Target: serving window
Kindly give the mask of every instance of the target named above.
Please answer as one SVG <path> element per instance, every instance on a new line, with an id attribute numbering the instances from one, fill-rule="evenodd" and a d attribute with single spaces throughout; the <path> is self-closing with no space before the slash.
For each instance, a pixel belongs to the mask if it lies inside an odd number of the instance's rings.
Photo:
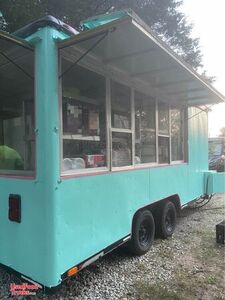
<path id="1" fill-rule="evenodd" d="M 171 108 L 171 147 L 172 157 L 172 161 L 182 161 L 184 158 L 184 111 L 178 108 Z"/>
<path id="2" fill-rule="evenodd" d="M 89 169 L 94 168 L 101 168 L 107 166 L 106 143 L 106 118 L 105 95 L 105 78 L 102 76 L 80 66 L 77 66 L 64 76 L 62 82 L 62 104 L 63 126 L 63 154 L 62 171 Z M 62 69 L 67 61 L 62 60 Z"/>
<path id="3" fill-rule="evenodd" d="M 136 92 L 135 95 L 135 160 L 136 164 L 147 163 L 152 163 L 156 162 L 156 129 L 155 116 L 156 112 L 155 103 L 155 99 L 142 93 Z"/>
<path id="4" fill-rule="evenodd" d="M 131 129 L 131 92 L 130 88 L 114 81 L 111 81 L 111 112 L 112 128 L 127 129 Z"/>
<path id="5" fill-rule="evenodd" d="M 34 52 L 30 50 L 20 46 L 13 42 L 0 38 L 1 47 L 0 60 L 0 174 L 9 175 L 21 175 L 25 176 L 34 174 L 35 166 L 35 125 L 34 92 Z"/>
<path id="6" fill-rule="evenodd" d="M 131 94 L 131 89 L 127 86 L 121 84 L 111 80 L 111 87 L 110 91 L 111 97 L 111 124 L 112 146 L 112 167 L 121 167 L 133 165 L 132 153 L 132 141 L 133 137 L 131 127 L 132 129 L 132 125 Z"/>
<path id="7" fill-rule="evenodd" d="M 120 167 L 132 165 L 132 135 L 129 133 L 116 132 L 112 132 L 112 167 Z"/>
<path id="8" fill-rule="evenodd" d="M 76 65 L 64 74 L 62 81 L 62 167 L 63 173 L 72 172 L 81 172 L 89 170 L 114 170 L 118 168 L 135 167 L 145 164 L 169 164 L 174 161 L 184 161 L 184 110 L 178 107 L 173 107 L 163 102 L 158 101 L 146 93 L 135 90 L 130 86 L 118 82 L 90 70 L 80 65 Z M 62 58 L 62 71 L 68 68 L 69 62 L 64 58 Z"/>
<path id="9" fill-rule="evenodd" d="M 158 160 L 159 164 L 169 164 L 171 155 L 170 150 L 170 112 L 169 105 L 159 102 L 158 105 Z"/>

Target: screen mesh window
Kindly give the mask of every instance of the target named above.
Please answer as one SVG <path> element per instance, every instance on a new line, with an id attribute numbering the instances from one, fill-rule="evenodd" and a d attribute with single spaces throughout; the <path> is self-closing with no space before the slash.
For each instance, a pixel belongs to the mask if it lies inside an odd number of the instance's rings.
<path id="1" fill-rule="evenodd" d="M 167 104 L 163 103 L 158 103 L 158 162 L 161 164 L 169 163 L 170 161 L 170 136 L 169 111 L 169 107 Z"/>
<path id="2" fill-rule="evenodd" d="M 112 125 L 111 123 L 112 129 L 112 167 L 122 167 L 132 165 L 132 141 L 131 118 L 131 92 L 130 88 L 126 86 L 113 81 L 111 81 L 111 119 Z"/>
<path id="3" fill-rule="evenodd" d="M 169 162 L 170 157 L 169 148 L 169 138 L 161 136 L 159 136 L 158 139 L 158 151 L 159 155 L 158 159 L 160 164 L 168 164 Z"/>
<path id="4" fill-rule="evenodd" d="M 171 137 L 172 157 L 172 161 L 176 161 L 183 160 L 184 158 L 183 150 L 184 146 L 184 124 L 183 111 L 179 109 L 174 108 L 172 109 L 171 110 Z"/>
<path id="5" fill-rule="evenodd" d="M 158 106 L 158 122 L 159 134 L 162 135 L 169 135 L 169 107 L 168 105 L 163 103 L 159 103 Z"/>
<path id="6" fill-rule="evenodd" d="M 132 138 L 131 134 L 128 133 L 114 132 L 112 134 L 112 166 L 115 167 L 120 167 L 125 166 L 132 165 L 132 150 L 131 152 L 132 146 Z"/>
<path id="7" fill-rule="evenodd" d="M 135 95 L 135 164 L 145 163 L 149 163 L 156 162 L 156 135 L 155 112 L 155 103 L 154 99 L 141 93 L 136 92 Z"/>
<path id="8" fill-rule="evenodd" d="M 33 173 L 35 166 L 35 138 L 34 129 L 35 125 L 34 110 L 34 55 L 33 51 L 8 40 L 0 38 L 0 173 L 24 175 L 29 173 Z"/>
<path id="9" fill-rule="evenodd" d="M 112 127 L 114 128 L 127 129 L 131 129 L 131 104 L 130 99 L 131 95 L 130 88 L 126 86 L 113 81 L 111 81 L 111 111 Z"/>
<path id="10" fill-rule="evenodd" d="M 62 81 L 62 103 L 63 125 L 63 154 L 62 171 L 74 171 L 83 169 L 98 168 L 105 167 L 107 163 L 106 158 L 106 120 L 105 97 L 105 79 L 100 75 L 80 66 L 77 65 L 64 75 Z M 63 59 L 62 62 L 62 69 L 66 69 L 70 63 Z"/>

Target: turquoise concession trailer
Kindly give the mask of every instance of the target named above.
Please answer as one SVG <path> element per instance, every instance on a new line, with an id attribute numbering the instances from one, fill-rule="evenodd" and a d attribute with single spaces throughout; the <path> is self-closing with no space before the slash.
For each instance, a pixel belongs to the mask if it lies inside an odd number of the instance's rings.
<path id="1" fill-rule="evenodd" d="M 205 81 L 158 38 L 154 35 L 150 28 L 131 11 L 127 10 L 97 17 L 83 21 L 79 32 L 50 15 L 38 20 L 12 34 L 0 32 L 0 264 L 22 275 L 24 279 L 35 281 L 46 287 L 56 287 L 64 280 L 120 245 L 125 244 L 133 254 L 141 255 L 149 250 L 156 235 L 166 238 L 172 235 L 175 229 L 177 211 L 191 201 L 200 197 L 204 199 L 217 192 L 224 193 L 225 172 L 208 171 L 208 147 L 207 114 L 210 106 L 224 101 L 224 97 Z"/>

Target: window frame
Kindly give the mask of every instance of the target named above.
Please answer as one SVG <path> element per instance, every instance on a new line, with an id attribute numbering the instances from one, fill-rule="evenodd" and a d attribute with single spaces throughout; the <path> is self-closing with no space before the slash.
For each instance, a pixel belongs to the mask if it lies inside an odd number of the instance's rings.
<path id="1" fill-rule="evenodd" d="M 172 155 L 171 150 L 171 122 L 170 105 L 168 103 L 161 101 L 157 99 L 157 133 L 156 131 L 157 137 L 157 143 L 158 149 L 157 158 L 157 162 L 159 166 L 166 165 L 171 165 L 172 161 L 171 160 Z M 168 134 L 161 134 L 159 128 L 159 105 L 160 103 L 164 104 L 168 106 L 168 122 L 169 126 L 168 130 Z M 169 142 L 168 163 L 160 163 L 159 160 L 159 137 L 166 138 L 170 141 Z"/>
<path id="2" fill-rule="evenodd" d="M 104 173 L 110 170 L 110 163 L 111 159 L 109 159 L 108 152 L 109 147 L 108 128 L 107 129 L 108 123 L 108 110 L 107 105 L 108 107 L 107 84 L 107 77 L 103 75 L 103 74 L 92 69 L 82 65 L 83 64 L 77 64 L 81 67 L 87 70 L 95 73 L 103 77 L 104 77 L 105 85 L 105 114 L 106 122 L 105 120 L 106 128 L 106 166 L 102 167 L 94 168 L 89 168 L 73 170 L 68 170 L 64 171 L 63 168 L 63 152 L 64 144 L 63 123 L 63 93 L 62 80 L 61 76 L 58 80 L 59 82 L 59 109 L 60 131 L 60 173 L 61 177 L 84 175 L 93 174 Z M 61 74 L 62 67 L 62 63 L 63 55 L 62 56 L 59 52 L 59 57 L 58 62 L 59 66 L 58 71 L 58 75 Z"/>
<path id="3" fill-rule="evenodd" d="M 189 123 L 186 120 L 186 111 L 188 111 L 184 108 L 176 106 L 170 106 L 170 139 L 171 157 L 171 163 L 177 164 L 187 162 L 188 160 L 188 155 L 187 157 L 188 150 L 187 143 L 188 131 L 188 126 L 184 125 Z M 172 136 L 171 115 L 171 111 L 174 109 L 180 110 L 180 111 L 182 127 L 182 135 L 183 139 L 182 148 L 182 155 L 183 159 L 181 160 L 172 160 Z"/>
<path id="4" fill-rule="evenodd" d="M 33 180 L 36 178 L 37 174 L 37 123 L 37 118 L 36 114 L 37 110 L 36 91 L 37 82 L 36 81 L 37 77 L 36 76 L 36 49 L 34 48 L 33 47 L 31 52 L 33 57 L 32 56 L 33 68 L 33 98 L 34 118 L 34 129 L 33 127 L 34 133 L 34 139 L 35 143 L 34 150 L 34 169 L 32 170 L 18 170 L 0 169 L 0 178 L 9 178 L 16 179 Z M 25 104 L 23 99 L 22 104 L 23 109 L 22 118 L 22 126 L 25 126 L 24 119 L 24 108 Z M 14 41 L 12 41 L 13 45 Z"/>
<path id="5" fill-rule="evenodd" d="M 141 93 L 154 99 L 155 117 L 155 154 L 156 158 L 155 162 L 149 162 L 137 164 L 134 164 L 134 167 L 137 168 L 153 167 L 158 165 L 158 133 L 157 135 L 158 129 L 158 120 L 157 107 L 158 109 L 157 102 L 157 98 L 150 95 L 148 95 L 145 93 L 136 89 L 134 89 L 134 140 L 135 138 L 135 133 L 136 135 L 135 128 L 135 94 L 136 92 Z M 135 151 L 135 139 L 134 141 L 134 153 Z"/>
<path id="6" fill-rule="evenodd" d="M 110 78 L 109 79 L 109 85 L 110 91 L 109 89 L 110 95 L 110 101 L 109 105 L 110 115 L 111 117 L 112 109 L 112 99 L 111 95 L 112 91 L 112 81 L 114 81 L 114 82 L 122 85 L 125 86 L 130 89 L 130 101 L 131 117 L 131 121 L 130 119 L 131 124 L 130 129 L 112 127 L 112 120 L 110 120 L 110 128 L 109 132 L 110 136 L 110 149 L 109 147 L 110 155 L 110 160 L 111 162 L 110 167 L 110 171 L 128 169 L 133 169 L 134 165 L 134 150 L 133 146 L 134 140 L 134 127 L 135 125 L 133 117 L 134 115 L 134 97 L 133 93 L 134 93 L 133 89 L 129 86 L 114 79 Z M 121 133 L 130 134 L 131 136 L 131 164 L 126 166 L 116 166 L 116 167 L 112 165 L 112 150 L 113 152 L 112 145 L 113 143 L 112 138 L 112 134 L 115 133 Z"/>
<path id="7" fill-rule="evenodd" d="M 169 103 L 151 95 L 149 91 L 141 89 L 143 88 L 135 84 L 131 81 L 127 80 L 120 74 L 111 73 L 109 68 L 101 68 L 84 59 L 84 61 L 78 63 L 78 65 L 86 69 L 104 77 L 106 86 L 105 89 L 106 125 L 106 166 L 97 168 L 89 168 L 74 170 L 62 171 L 63 153 L 63 138 L 62 93 L 62 78 L 59 79 L 59 98 L 60 132 L 60 174 L 62 178 L 70 178 L 84 176 L 89 176 L 114 172 L 151 168 L 184 164 L 188 162 L 188 144 L 187 140 L 188 134 L 188 124 L 186 116 L 187 114 L 187 107 L 176 104 L 172 105 Z M 136 91 L 142 93 L 154 99 L 155 109 L 155 122 L 156 162 L 135 164 L 135 95 Z M 113 128 L 111 121 L 111 82 L 113 81 L 130 88 L 131 118 L 131 129 Z M 132 164 L 127 166 L 112 167 L 112 132 L 118 132 L 130 134 L 132 139 L 131 143 L 132 147 L 131 149 L 132 153 Z M 171 144 L 171 106 L 176 108 L 180 107 L 183 112 L 183 160 L 172 161 Z M 159 134 L 158 117 L 158 102 L 166 103 L 169 107 L 169 134 L 165 135 Z M 159 136 L 165 137 L 169 138 L 169 163 L 159 163 L 158 146 L 158 140 Z M 61 74 L 61 66 L 63 55 L 59 51 L 59 74 Z"/>

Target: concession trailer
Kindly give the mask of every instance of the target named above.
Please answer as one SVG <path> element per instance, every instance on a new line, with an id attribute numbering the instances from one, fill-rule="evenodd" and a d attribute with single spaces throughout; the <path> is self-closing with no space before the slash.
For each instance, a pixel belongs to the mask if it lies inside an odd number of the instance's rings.
<path id="1" fill-rule="evenodd" d="M 0 31 L 0 265 L 18 273 L 23 279 L 35 281 L 45 287 L 52 288 L 123 243 L 134 254 L 141 255 L 149 250 L 156 234 L 164 238 L 171 236 L 175 229 L 177 211 L 197 198 L 207 199 L 214 193 L 224 193 L 225 172 L 208 171 L 208 135 L 207 114 L 210 106 L 225 101 L 224 97 L 200 76 L 161 41 L 143 21 L 129 9 L 99 16 L 83 21 L 79 32 L 54 17 L 47 16 L 32 23 L 12 34 Z"/>

